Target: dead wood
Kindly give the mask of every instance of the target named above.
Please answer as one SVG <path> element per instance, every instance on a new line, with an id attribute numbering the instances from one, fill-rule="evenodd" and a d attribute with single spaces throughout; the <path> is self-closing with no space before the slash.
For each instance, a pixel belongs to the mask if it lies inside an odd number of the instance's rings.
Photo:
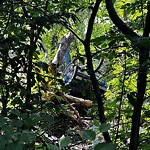
<path id="1" fill-rule="evenodd" d="M 82 108 L 82 106 L 87 107 L 92 107 L 93 106 L 93 102 L 91 100 L 87 100 L 80 98 L 72 96 L 73 95 L 64 94 L 64 98 L 65 96 L 69 102 L 72 103 L 76 103 L 76 104 L 81 106 Z"/>

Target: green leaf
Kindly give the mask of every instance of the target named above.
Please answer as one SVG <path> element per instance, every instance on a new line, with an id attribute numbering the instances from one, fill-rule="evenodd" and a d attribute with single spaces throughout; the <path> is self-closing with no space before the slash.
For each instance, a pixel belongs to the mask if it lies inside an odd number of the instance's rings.
<path id="1" fill-rule="evenodd" d="M 36 124 L 41 120 L 41 116 L 38 114 L 32 114 L 31 117 L 35 124 Z"/>
<path id="2" fill-rule="evenodd" d="M 30 143 L 34 141 L 35 139 L 35 135 L 28 130 L 24 130 L 21 135 L 19 140 L 23 143 Z"/>
<path id="3" fill-rule="evenodd" d="M 6 119 L 4 117 L 0 117 L 0 127 L 1 127 L 6 123 Z"/>
<path id="4" fill-rule="evenodd" d="M 17 142 L 14 143 L 14 142 L 9 142 L 5 148 L 5 150 L 23 150 L 23 145 L 21 143 Z M 2 146 L 0 145 L 0 146 Z M 0 148 L 1 148 L 1 147 Z M 2 150 L 2 149 L 1 149 Z"/>
<path id="5" fill-rule="evenodd" d="M 33 120 L 31 119 L 33 118 L 29 118 L 25 120 L 24 121 L 24 125 L 25 123 L 26 127 L 30 128 L 34 126 L 35 124 Z"/>
<path id="6" fill-rule="evenodd" d="M 27 113 L 23 113 L 22 112 L 21 117 L 23 120 L 27 118 L 28 118 L 28 114 Z"/>
<path id="7" fill-rule="evenodd" d="M 23 150 L 23 144 L 19 142 L 17 142 L 15 146 L 15 150 Z"/>
<path id="8" fill-rule="evenodd" d="M 93 122 L 93 123 L 95 126 L 99 126 L 100 122 L 99 124 L 99 120 L 94 119 Z"/>
<path id="9" fill-rule="evenodd" d="M 106 39 L 106 37 L 105 36 L 102 36 L 98 37 L 94 38 L 96 39 L 91 39 L 91 42 L 96 44 L 97 45 L 98 45 L 105 41 Z"/>
<path id="10" fill-rule="evenodd" d="M 8 150 L 19 150 L 17 149 L 16 148 L 16 143 L 13 143 L 12 141 L 8 143 L 5 149 Z"/>
<path id="11" fill-rule="evenodd" d="M 58 147 L 55 145 L 48 143 L 46 143 L 48 150 L 60 150 L 59 147 Z"/>
<path id="12" fill-rule="evenodd" d="M 3 150 L 5 149 L 5 144 L 6 146 L 7 141 L 0 141 L 0 149 Z"/>
<path id="13" fill-rule="evenodd" d="M 113 5 L 116 1 L 117 0 L 112 0 Z"/>
<path id="14" fill-rule="evenodd" d="M 96 39 L 91 39 L 91 42 L 97 44 L 95 45 L 99 45 L 103 43 L 108 40 L 112 40 L 114 38 L 112 37 L 101 36 L 99 37 L 94 38 Z"/>
<path id="15" fill-rule="evenodd" d="M 16 142 L 18 140 L 18 136 L 16 132 L 15 134 L 14 134 L 11 136 L 14 142 Z"/>
<path id="16" fill-rule="evenodd" d="M 146 147 L 144 147 L 144 150 L 150 150 L 150 146 Z"/>
<path id="17" fill-rule="evenodd" d="M 116 149 L 116 145 L 112 143 L 101 143 L 97 144 L 94 148 L 94 150 L 115 150 Z"/>
<path id="18" fill-rule="evenodd" d="M 13 134 L 14 130 L 13 132 L 13 127 L 12 127 L 8 125 L 4 125 L 2 128 L 3 131 L 7 134 L 8 134 L 9 137 L 11 134 Z"/>
<path id="19" fill-rule="evenodd" d="M 66 147 L 70 144 L 71 140 L 69 136 L 66 136 L 65 138 L 64 134 L 60 139 L 59 144 L 60 148 L 62 148 Z"/>
<path id="20" fill-rule="evenodd" d="M 19 128 L 22 127 L 23 123 L 23 121 L 21 120 L 16 120 L 15 125 L 18 129 Z"/>
<path id="21" fill-rule="evenodd" d="M 92 130 L 84 130 L 86 131 L 82 131 L 81 133 L 83 137 L 84 138 L 92 141 L 95 140 L 96 136 L 96 133 Z"/>
<path id="22" fill-rule="evenodd" d="M 99 128 L 100 132 L 107 132 L 110 128 L 110 124 L 109 123 L 107 124 L 108 123 L 105 123 L 101 124 Z"/>
<path id="23" fill-rule="evenodd" d="M 19 117 L 21 116 L 21 114 L 19 110 L 15 109 L 14 110 L 13 109 L 11 113 Z"/>
<path id="24" fill-rule="evenodd" d="M 43 120 L 52 124 L 54 122 L 54 118 L 48 115 L 42 115 L 42 118 Z"/>

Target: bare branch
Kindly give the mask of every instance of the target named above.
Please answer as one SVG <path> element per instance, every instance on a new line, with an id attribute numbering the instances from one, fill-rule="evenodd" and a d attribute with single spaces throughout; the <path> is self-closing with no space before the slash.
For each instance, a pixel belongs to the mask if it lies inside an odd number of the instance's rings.
<path id="1" fill-rule="evenodd" d="M 73 30 L 69 27 L 66 28 L 71 32 L 72 32 L 72 33 L 82 44 L 84 42 Z"/>

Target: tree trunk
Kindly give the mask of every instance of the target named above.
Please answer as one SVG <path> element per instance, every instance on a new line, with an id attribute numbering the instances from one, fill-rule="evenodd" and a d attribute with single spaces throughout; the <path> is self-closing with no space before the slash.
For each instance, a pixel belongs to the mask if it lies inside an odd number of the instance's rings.
<path id="1" fill-rule="evenodd" d="M 101 95 L 101 93 L 98 82 L 95 75 L 92 63 L 92 58 L 90 50 L 90 45 L 89 43 L 85 43 L 85 47 L 87 60 L 87 64 L 90 76 L 90 80 L 91 79 L 94 90 L 94 91 L 96 98 L 98 106 L 98 109 L 99 119 L 101 123 L 106 123 L 106 119 L 104 113 L 104 108 L 103 99 Z M 108 132 L 104 132 L 103 135 L 106 142 L 110 142 L 111 140 Z"/>
<path id="2" fill-rule="evenodd" d="M 90 76 L 90 80 L 91 79 L 94 90 L 94 91 L 96 98 L 98 106 L 99 115 L 99 119 L 101 123 L 106 123 L 106 119 L 104 113 L 104 107 L 103 100 L 101 94 L 101 93 L 98 82 L 96 78 L 95 73 L 93 68 L 92 59 L 90 48 L 90 41 L 93 29 L 94 21 L 99 8 L 99 6 L 102 0 L 96 0 L 95 5 L 93 8 L 93 10 L 89 20 L 88 25 L 85 41 L 83 42 L 85 50 L 87 61 L 87 65 L 89 72 L 88 72 Z M 104 132 L 103 135 L 106 142 L 110 142 L 111 141 L 110 136 L 108 132 Z"/>
<path id="3" fill-rule="evenodd" d="M 142 46 L 140 47 L 139 56 L 139 67 L 137 83 L 137 101 L 134 107 L 132 118 L 132 126 L 131 133 L 130 146 L 130 150 L 136 150 L 138 149 L 139 139 L 139 132 L 140 122 L 142 106 L 144 101 L 144 97 L 146 88 L 147 78 L 149 63 L 148 65 L 149 59 L 149 54 L 150 48 L 145 46 L 141 41 Z M 148 5 L 148 10 L 146 18 L 146 22 L 143 34 L 143 37 L 148 37 L 150 32 L 150 5 Z"/>
<path id="4" fill-rule="evenodd" d="M 140 122 L 142 106 L 144 101 L 144 97 L 146 88 L 146 83 L 148 67 L 149 51 L 148 49 L 140 49 L 139 58 L 139 69 L 137 83 L 137 100 L 134 107 L 132 118 L 132 124 L 131 135 L 130 146 L 130 150 L 136 150 L 138 149 L 139 137 L 139 132 Z"/>

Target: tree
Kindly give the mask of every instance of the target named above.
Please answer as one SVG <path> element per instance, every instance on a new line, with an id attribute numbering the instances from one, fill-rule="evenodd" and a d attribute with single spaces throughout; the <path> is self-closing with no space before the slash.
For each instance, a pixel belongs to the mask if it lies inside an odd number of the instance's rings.
<path id="1" fill-rule="evenodd" d="M 148 65 L 149 57 L 149 48 L 148 44 L 149 38 L 144 38 L 149 36 L 150 29 L 148 28 L 150 24 L 149 19 L 149 11 L 150 7 L 148 2 L 147 7 L 147 13 L 145 21 L 143 33 L 143 37 L 140 36 L 136 33 L 123 22 L 118 16 L 113 6 L 113 4 L 111 0 L 106 0 L 106 7 L 108 11 L 110 18 L 113 22 L 124 35 L 130 40 L 133 45 L 133 47 L 137 47 L 139 50 L 139 62 L 138 71 L 137 86 L 136 101 L 134 107 L 132 118 L 132 127 L 131 134 L 130 149 L 137 149 L 139 141 L 138 142 L 139 134 L 140 121 L 142 106 L 145 98 L 144 97 L 146 90 L 147 77 L 149 64 Z M 96 79 L 94 75 L 90 50 L 90 40 L 92 32 L 94 20 L 99 7 L 100 2 L 96 1 L 95 3 L 95 7 L 93 7 L 93 10 L 90 18 L 85 41 L 83 41 L 84 47 L 85 45 L 85 49 L 87 60 L 87 62 L 90 74 L 94 89 L 96 94 L 100 93 L 100 91 L 98 91 L 98 86 L 96 87 L 97 84 Z M 102 118 L 104 117 L 104 109 L 102 108 L 103 104 L 101 99 L 96 102 L 101 103 L 97 106 L 99 106 L 99 114 L 101 114 L 100 119 L 102 123 L 105 122 Z M 142 12 L 143 10 L 143 2 L 141 1 Z M 98 99 L 100 98 L 100 94 L 97 98 Z M 145 44 L 141 44 L 143 43 L 143 40 Z"/>
<path id="2" fill-rule="evenodd" d="M 62 0 L 58 1 L 30 0 L 20 0 L 12 1 L 9 0 L 0 2 L 0 46 L 0 92 L 1 112 L 0 123 L 1 131 L 0 141 L 1 149 L 27 149 L 33 147 L 37 148 L 60 149 L 69 145 L 70 141 L 70 137 L 66 136 L 62 136 L 60 130 L 58 130 L 60 140 L 57 140 L 58 145 L 54 145 L 53 141 L 49 137 L 52 135 L 48 131 L 55 126 L 63 125 L 63 123 L 57 122 L 59 117 L 67 119 L 65 115 L 73 111 L 78 115 L 78 111 L 72 107 L 62 93 L 67 91 L 63 83 L 62 78 L 58 76 L 57 77 L 52 74 L 48 64 L 43 57 L 46 50 L 51 61 L 57 49 L 56 42 L 71 31 L 75 38 L 70 48 L 76 51 L 71 50 L 71 55 L 77 58 L 78 62 L 87 63 L 87 71 L 90 76 L 90 78 L 95 96 L 92 100 L 96 107 L 91 108 L 88 112 L 90 117 L 94 117 L 92 121 L 97 130 L 91 129 L 82 132 L 85 138 L 92 141 L 96 139 L 96 134 L 103 133 L 104 141 L 94 145 L 94 149 L 99 149 L 103 147 L 115 149 L 115 147 L 112 143 L 116 144 L 118 149 L 126 149 L 127 146 L 132 150 L 149 148 L 149 117 L 150 107 L 148 99 L 149 97 L 149 47 L 150 5 L 147 0 L 141 0 L 133 1 L 129 0 L 117 1 L 107 0 L 103 1 L 99 0 L 85 1 L 67 1 Z M 105 94 L 105 98 L 102 97 L 97 78 L 101 74 L 101 79 L 107 82 L 108 89 Z M 100 59 L 102 56 L 104 60 L 104 68 L 100 68 L 97 73 L 93 70 L 94 66 L 93 59 Z M 41 39 L 44 43 L 46 48 L 43 52 L 40 48 L 39 42 Z M 56 36 L 56 41 L 49 42 Z M 35 143 L 39 143 L 38 147 Z M 98 110 L 98 116 L 96 115 Z"/>
<path id="3" fill-rule="evenodd" d="M 113 22 L 124 35 L 130 40 L 133 45 L 133 47 L 137 47 L 139 50 L 139 65 L 138 69 L 137 88 L 136 99 L 137 99 L 135 103 L 132 118 L 132 127 L 131 136 L 130 149 L 137 149 L 139 141 L 138 142 L 139 132 L 140 122 L 141 112 L 142 106 L 145 98 L 144 97 L 146 90 L 147 76 L 148 72 L 149 50 L 148 42 L 149 40 L 148 38 L 144 38 L 149 36 L 150 29 L 148 28 L 149 26 L 149 4 L 147 4 L 147 12 L 143 34 L 143 38 L 134 32 L 134 31 L 125 24 L 118 16 L 113 6 L 113 4 L 111 0 L 106 1 L 106 7 L 108 11 L 110 18 Z M 97 100 L 99 109 L 99 112 L 101 123 L 105 123 L 104 114 L 103 104 L 102 100 L 99 100 L 100 96 L 98 93 L 101 93 L 99 92 L 97 84 L 92 65 L 92 57 L 90 51 L 90 40 L 92 32 L 94 20 L 99 6 L 100 2 L 96 1 L 95 3 L 95 7 L 93 7 L 93 9 L 87 30 L 85 41 L 82 41 L 85 47 L 85 51 L 87 59 L 88 68 L 90 73 L 91 80 L 93 84 L 94 89 L 97 96 Z M 143 3 L 141 0 L 141 6 L 143 10 Z M 143 41 L 142 38 L 145 42 L 143 43 L 147 43 L 147 44 L 142 45 Z M 107 140 L 109 141 L 109 138 L 104 138 Z"/>
<path id="4" fill-rule="evenodd" d="M 140 122 L 141 112 L 142 106 L 144 101 L 144 97 L 146 88 L 147 77 L 148 71 L 149 50 L 149 48 L 145 45 L 140 44 L 136 45 L 137 39 L 141 37 L 134 32 L 133 33 L 132 29 L 125 25 L 127 24 L 123 23 L 117 15 L 115 11 L 111 0 L 109 1 L 106 0 L 106 6 L 111 19 L 114 23 L 129 39 L 133 44 L 134 46 L 138 47 L 139 51 L 139 65 L 137 83 L 137 99 L 135 104 L 134 107 L 132 118 L 132 129 L 131 134 L 130 149 L 137 149 L 138 147 L 138 142 Z M 150 24 L 149 20 L 150 14 L 150 6 L 148 3 L 148 7 L 147 10 L 148 10 L 146 19 L 145 26 L 143 33 L 143 38 L 149 36 L 150 30 L 148 27 Z M 146 40 L 145 42 L 147 43 L 148 41 Z M 141 42 L 140 40 L 139 42 Z"/>

